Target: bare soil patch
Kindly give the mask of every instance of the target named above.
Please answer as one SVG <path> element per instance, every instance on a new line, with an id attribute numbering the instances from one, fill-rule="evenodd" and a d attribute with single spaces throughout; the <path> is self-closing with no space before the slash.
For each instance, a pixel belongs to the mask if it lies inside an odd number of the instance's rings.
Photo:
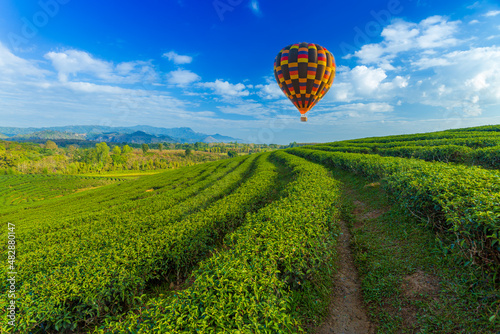
<path id="1" fill-rule="evenodd" d="M 421 295 L 423 296 L 434 297 L 438 293 L 439 289 L 439 282 L 438 278 L 432 275 L 426 273 L 421 270 L 417 270 L 416 272 L 411 275 L 406 276 L 403 281 L 402 286 L 402 290 L 405 296 L 411 298 L 417 298 Z"/>
<path id="2" fill-rule="evenodd" d="M 98 186 L 94 187 L 90 187 L 82 188 L 76 190 L 75 193 L 77 193 L 89 190 L 96 189 L 101 187 L 103 186 Z M 62 196 L 64 195 L 59 195 Z"/>

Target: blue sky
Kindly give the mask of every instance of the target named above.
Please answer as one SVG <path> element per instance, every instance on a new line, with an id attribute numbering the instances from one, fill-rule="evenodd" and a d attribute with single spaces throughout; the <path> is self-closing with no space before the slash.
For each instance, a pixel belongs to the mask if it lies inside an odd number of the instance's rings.
<path id="1" fill-rule="evenodd" d="M 82 0 L 0 1 L 0 126 L 49 126 L 85 124 L 116 126 L 149 125 L 163 127 L 189 127 L 198 132 L 224 134 L 256 143 L 323 142 L 371 136 L 422 132 L 461 127 L 500 123 L 500 6 L 497 1 L 402 0 L 365 0 L 349 1 L 177 0 L 110 1 Z M 300 114 L 280 90 L 273 77 L 273 59 L 284 46 L 301 42 L 317 43 L 329 49 L 337 61 L 337 75 L 329 92 L 308 114 L 309 120 L 306 124 L 299 121 Z"/>

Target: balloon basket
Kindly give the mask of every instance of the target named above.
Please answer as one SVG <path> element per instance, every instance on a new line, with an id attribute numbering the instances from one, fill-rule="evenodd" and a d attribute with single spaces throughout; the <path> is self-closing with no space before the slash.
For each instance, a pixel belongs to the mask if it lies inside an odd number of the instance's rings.
<path id="1" fill-rule="evenodd" d="M 300 122 L 307 122 L 307 117 L 305 116 L 301 116 L 300 120 L 302 121 Z"/>

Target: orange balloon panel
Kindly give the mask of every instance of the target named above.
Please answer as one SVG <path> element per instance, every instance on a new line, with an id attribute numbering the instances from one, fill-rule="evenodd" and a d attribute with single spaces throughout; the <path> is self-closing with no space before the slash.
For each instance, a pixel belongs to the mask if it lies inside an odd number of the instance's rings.
<path id="1" fill-rule="evenodd" d="M 275 77 L 281 89 L 297 108 L 301 114 L 305 114 L 327 93 L 331 86 L 335 75 L 335 61 L 333 55 L 325 48 L 317 44 L 307 43 L 291 44 L 280 51 L 275 59 L 274 70 Z"/>

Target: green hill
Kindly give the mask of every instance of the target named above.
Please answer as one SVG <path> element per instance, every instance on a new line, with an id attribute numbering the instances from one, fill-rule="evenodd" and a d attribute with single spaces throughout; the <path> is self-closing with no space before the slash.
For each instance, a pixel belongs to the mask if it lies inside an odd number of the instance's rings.
<path id="1" fill-rule="evenodd" d="M 0 196 L 17 205 L 0 206 L 2 220 L 11 224 L 2 231 L 3 240 L 15 239 L 15 260 L 8 258 L 8 243 L 2 243 L 2 259 L 13 267 L 2 266 L 0 272 L 4 277 L 16 269 L 16 322 L 13 328 L 4 316 L 0 326 L 4 332 L 60 333 L 64 332 L 101 333 L 285 333 L 318 332 L 319 326 L 328 326 L 327 317 L 344 317 L 351 310 L 343 302 L 354 290 L 362 299 L 359 309 L 379 332 L 468 332 L 497 333 L 500 327 L 497 317 L 500 279 L 497 274 L 500 263 L 500 176 L 497 163 L 500 125 L 413 135 L 380 137 L 321 144 L 244 156 L 187 167 L 126 181 L 32 176 L 5 176 L 0 183 L 6 185 Z M 346 260 L 358 269 L 351 277 L 345 273 Z M 0 287 L 2 295 L 8 295 L 9 285 Z M 0 304 L 5 311 L 9 303 L 5 297 Z M 489 168 L 475 166 L 479 161 Z"/>

